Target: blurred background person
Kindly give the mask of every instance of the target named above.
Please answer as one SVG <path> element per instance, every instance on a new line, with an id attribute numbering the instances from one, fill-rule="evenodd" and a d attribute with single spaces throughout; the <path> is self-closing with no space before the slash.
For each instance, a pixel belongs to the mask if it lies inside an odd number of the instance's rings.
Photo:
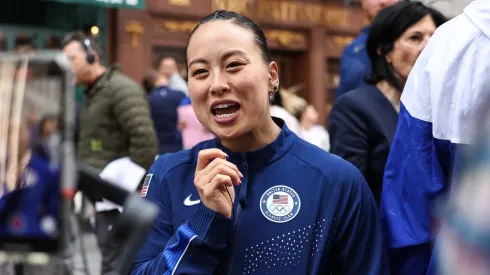
<path id="1" fill-rule="evenodd" d="M 181 101 L 186 97 L 184 93 L 169 87 L 167 77 L 157 71 L 152 71 L 143 79 L 143 85 L 148 95 L 148 99 L 150 106 L 151 114 L 155 131 L 158 139 L 159 155 L 176 152 L 182 150 L 182 139 L 181 134 L 177 126 L 178 118 L 177 109 Z"/>
<path id="2" fill-rule="evenodd" d="M 444 195 L 451 196 L 455 182 L 453 177 L 462 167 L 461 150 L 474 143 L 472 127 L 483 110 L 488 110 L 487 99 L 489 95 L 490 79 L 488 75 L 490 71 L 490 0 L 475 0 L 465 8 L 463 13 L 439 28 L 433 36 L 415 64 L 405 86 L 401 99 L 399 119 L 385 171 L 380 209 L 386 238 L 386 244 L 390 250 L 392 271 L 396 275 L 416 275 L 435 274 L 437 263 L 432 255 L 433 249 L 438 251 L 438 224 L 434 222 L 434 205 Z M 450 264 L 441 261 L 440 265 Z M 465 272 L 459 274 L 472 274 Z"/>
<path id="3" fill-rule="evenodd" d="M 1 31 L 0 33 L 0 52 L 4 52 L 8 51 L 8 48 L 7 39 L 3 33 Z"/>
<path id="4" fill-rule="evenodd" d="M 360 35 L 353 40 L 349 45 L 345 47 L 340 60 L 340 83 L 336 93 L 336 98 L 347 92 L 355 89 L 361 86 L 365 77 L 369 76 L 371 72 L 371 64 L 366 49 L 366 43 L 368 35 L 371 29 L 370 25 L 363 28 Z M 381 10 L 400 1 L 401 0 L 361 0 L 362 8 L 369 22 L 371 22 Z"/>
<path id="5" fill-rule="evenodd" d="M 60 134 L 58 130 L 58 116 L 54 114 L 48 114 L 41 119 L 39 123 L 39 138 L 38 143 L 35 148 L 35 151 L 41 156 L 48 160 L 52 166 L 57 167 L 59 163 L 59 155 L 61 142 L 61 138 Z"/>
<path id="6" fill-rule="evenodd" d="M 62 43 L 61 39 L 57 36 L 52 35 L 47 38 L 45 42 L 45 49 L 50 49 L 61 50 L 62 48 Z"/>
<path id="7" fill-rule="evenodd" d="M 426 7 L 418 2 L 401 2 L 382 10 L 374 20 L 367 42 L 367 50 L 372 66 L 371 75 L 366 83 L 359 88 L 348 93 L 337 99 L 330 114 L 328 131 L 331 139 L 331 152 L 342 157 L 356 166 L 363 174 L 370 187 L 378 204 L 380 200 L 385 165 L 397 124 L 401 93 L 410 72 L 417 58 L 438 26 L 442 24 L 445 20 L 444 16 L 435 10 Z"/>
<path id="8" fill-rule="evenodd" d="M 80 161 L 100 171 L 113 161 L 122 158 L 130 156 L 131 161 L 147 170 L 153 162 L 157 154 L 157 142 L 149 107 L 145 94 L 139 85 L 121 72 L 119 66 L 115 65 L 107 67 L 102 64 L 102 51 L 97 41 L 81 32 L 68 33 L 62 42 L 63 50 L 71 62 L 71 70 L 75 77 L 75 83 L 85 87 L 85 102 L 81 106 L 79 121 L 79 134 L 77 152 Z M 95 230 L 102 257 L 101 275 L 108 274 L 117 270 L 117 260 L 120 252 L 120 243 L 112 230 L 120 213 L 117 207 L 97 209 L 98 198 L 96 202 L 96 226 Z"/>
<path id="9" fill-rule="evenodd" d="M 443 199 L 437 202 L 436 207 L 440 224 L 440 230 L 437 240 L 438 249 L 434 252 L 437 257 L 437 275 L 482 274 L 490 274 L 490 217 L 487 212 L 490 207 L 490 184 L 488 180 L 490 176 L 490 115 L 488 111 L 489 103 L 487 99 L 486 104 L 487 112 L 472 125 L 477 127 L 475 144 L 461 150 L 462 162 L 454 177 L 453 191 L 445 195 Z"/>
<path id="10" fill-rule="evenodd" d="M 177 108 L 178 116 L 178 128 L 181 132 L 182 138 L 183 149 L 189 149 L 197 144 L 202 141 L 213 139 L 215 136 L 201 124 L 196 115 L 192 106 L 190 98 L 186 96 L 180 103 L 179 107 Z"/>
<path id="11" fill-rule="evenodd" d="M 298 135 L 300 127 L 298 119 L 292 114 L 296 112 L 304 106 L 305 102 L 300 98 L 287 89 L 278 87 L 271 99 L 271 103 L 270 110 L 271 116 L 280 118 L 284 120 L 287 126 L 290 130 Z"/>
<path id="12" fill-rule="evenodd" d="M 183 92 L 187 97 L 189 93 L 187 83 L 181 75 L 178 68 L 175 58 L 171 57 L 163 57 L 159 59 L 158 65 L 158 69 L 159 73 L 163 74 L 168 80 L 168 84 L 169 88 L 178 91 Z"/>
<path id="13" fill-rule="evenodd" d="M 14 51 L 17 53 L 27 53 L 31 52 L 35 50 L 33 39 L 33 37 L 23 34 L 19 34 L 15 39 L 14 47 Z"/>
<path id="14" fill-rule="evenodd" d="M 440 206 L 444 210 L 437 242 L 438 248 L 436 253 L 438 265 L 437 275 L 448 275 L 471 274 L 481 275 L 490 274 L 490 220 L 488 213 L 490 206 L 490 183 L 488 179 L 490 175 L 490 152 L 488 144 L 489 136 L 487 132 L 481 139 L 469 156 L 460 175 L 461 179 L 457 180 L 450 200 Z"/>
<path id="15" fill-rule="evenodd" d="M 319 115 L 314 106 L 308 104 L 299 114 L 300 127 L 298 135 L 304 140 L 321 148 L 328 152 L 330 149 L 330 142 L 328 133 L 323 126 L 318 124 L 319 122 Z"/>

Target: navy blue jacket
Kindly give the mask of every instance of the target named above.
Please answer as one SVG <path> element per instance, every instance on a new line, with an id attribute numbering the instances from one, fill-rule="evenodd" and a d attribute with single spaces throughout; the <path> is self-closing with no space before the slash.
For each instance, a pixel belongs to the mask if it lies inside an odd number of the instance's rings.
<path id="1" fill-rule="evenodd" d="M 171 152 L 176 152 L 182 150 L 182 142 L 180 132 L 177 128 L 178 117 L 177 113 L 177 109 L 181 101 L 186 97 L 184 93 L 179 91 L 173 90 L 165 86 L 155 88 L 149 95 L 148 99 L 150 106 L 151 113 L 156 133 L 158 138 L 159 148 L 159 154 L 163 154 Z"/>
<path id="2" fill-rule="evenodd" d="M 370 30 L 370 26 L 362 28 L 362 33 L 347 46 L 344 50 L 340 62 L 340 83 L 336 93 L 336 98 L 350 91 L 360 87 L 364 82 L 365 77 L 371 73 L 371 63 L 367 53 L 366 46 L 368 35 Z"/>
<path id="3" fill-rule="evenodd" d="M 261 149 L 247 153 L 232 153 L 221 145 L 218 139 L 203 142 L 188 150 L 160 156 L 150 170 L 142 195 L 160 206 L 161 213 L 150 232 L 132 268 L 132 275 L 153 274 L 342 274 L 384 275 L 389 273 L 389 266 L 384 247 L 377 207 L 369 189 L 360 172 L 351 164 L 300 139 L 285 126 L 282 120 L 274 118 L 282 130 L 275 141 Z M 243 175 L 241 186 L 235 186 L 236 195 L 233 218 L 229 219 L 209 209 L 199 201 L 199 197 L 193 182 L 198 152 L 208 148 L 220 148 L 230 156 L 228 160 L 236 164 Z"/>
<path id="4" fill-rule="evenodd" d="M 375 198 L 378 203 L 380 202 L 381 193 L 386 162 L 388 157 L 398 121 L 398 113 L 390 102 L 377 87 L 373 85 L 363 84 L 360 88 L 353 90 L 337 99 L 334 104 L 329 117 L 328 130 L 330 137 L 331 153 L 339 156 L 353 164 L 361 171 L 372 191 Z"/>

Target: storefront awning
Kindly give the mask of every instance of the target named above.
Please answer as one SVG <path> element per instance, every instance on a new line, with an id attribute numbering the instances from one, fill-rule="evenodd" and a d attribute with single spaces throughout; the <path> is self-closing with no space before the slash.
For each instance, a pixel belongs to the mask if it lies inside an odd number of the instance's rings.
<path id="1" fill-rule="evenodd" d="M 96 5 L 103 6 L 111 8 L 124 8 L 143 9 L 145 8 L 144 1 L 145 0 L 50 0 L 52 1 L 61 2 L 63 3 L 82 4 Z"/>

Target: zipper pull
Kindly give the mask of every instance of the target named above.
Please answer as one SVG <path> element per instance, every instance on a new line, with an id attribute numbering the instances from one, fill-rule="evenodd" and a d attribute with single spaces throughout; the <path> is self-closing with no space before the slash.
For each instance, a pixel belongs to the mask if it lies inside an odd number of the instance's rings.
<path id="1" fill-rule="evenodd" d="M 247 160 L 246 153 L 242 153 L 242 166 L 245 168 L 249 167 L 248 166 Z"/>

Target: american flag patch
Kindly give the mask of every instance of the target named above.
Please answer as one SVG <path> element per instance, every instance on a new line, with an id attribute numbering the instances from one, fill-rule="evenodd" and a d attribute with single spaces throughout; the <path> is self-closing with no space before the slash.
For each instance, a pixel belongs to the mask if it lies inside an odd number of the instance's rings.
<path id="1" fill-rule="evenodd" d="M 140 194 L 140 197 L 146 197 L 148 191 L 153 175 L 154 174 L 150 174 L 146 175 Z"/>
<path id="2" fill-rule="evenodd" d="M 289 196 L 290 195 L 273 195 L 273 198 L 272 203 L 275 204 L 288 204 Z"/>

